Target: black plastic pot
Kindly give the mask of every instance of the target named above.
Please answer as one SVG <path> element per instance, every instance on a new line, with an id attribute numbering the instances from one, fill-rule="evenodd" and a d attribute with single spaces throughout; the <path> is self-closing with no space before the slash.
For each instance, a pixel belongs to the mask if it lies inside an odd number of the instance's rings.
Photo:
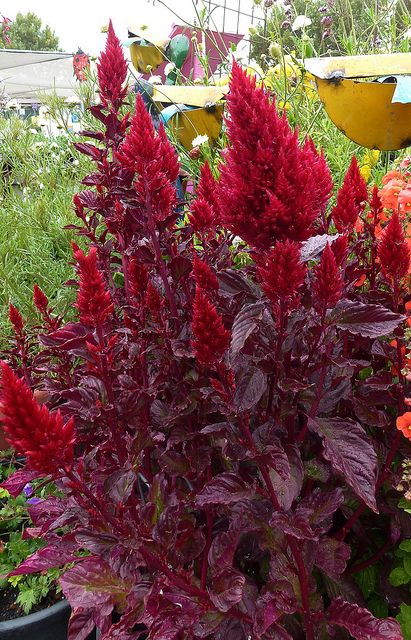
<path id="1" fill-rule="evenodd" d="M 66 601 L 62 600 L 48 608 L 16 619 L 0 622 L 0 640 L 67 640 L 67 632 L 68 622 L 70 615 L 70 606 Z"/>
<path id="2" fill-rule="evenodd" d="M 67 640 L 67 635 L 68 623 L 71 611 L 69 604 L 64 599 L 48 608 L 16 619 L 0 622 L 0 640 Z M 89 640 L 93 640 L 96 637 L 94 632 L 89 636 Z"/>

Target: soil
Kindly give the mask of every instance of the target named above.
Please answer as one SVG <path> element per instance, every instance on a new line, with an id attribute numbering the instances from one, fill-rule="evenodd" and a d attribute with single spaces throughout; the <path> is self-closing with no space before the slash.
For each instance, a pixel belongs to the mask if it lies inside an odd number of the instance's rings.
<path id="1" fill-rule="evenodd" d="M 6 621 L 19 618 L 25 615 L 15 601 L 19 591 L 15 588 L 8 588 L 6 589 L 0 589 L 0 622 Z M 51 592 L 43 601 L 33 608 L 30 613 L 34 613 L 47 608 L 51 606 L 62 599 L 62 595 Z"/>

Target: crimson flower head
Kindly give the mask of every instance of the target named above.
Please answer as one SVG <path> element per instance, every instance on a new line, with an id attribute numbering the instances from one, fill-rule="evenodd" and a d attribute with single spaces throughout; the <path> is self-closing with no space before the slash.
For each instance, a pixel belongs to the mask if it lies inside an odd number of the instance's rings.
<path id="1" fill-rule="evenodd" d="M 194 232 L 199 233 L 209 232 L 215 225 L 215 216 L 214 211 L 208 200 L 201 197 L 199 197 L 192 202 L 188 218 Z"/>
<path id="2" fill-rule="evenodd" d="M 216 276 L 214 272 L 208 264 L 201 260 L 195 255 L 193 263 L 193 275 L 197 286 L 201 289 L 205 291 L 211 292 L 218 291 L 219 287 L 218 281 Z"/>
<path id="3" fill-rule="evenodd" d="M 333 220 L 336 227 L 339 232 L 344 232 L 351 233 L 357 221 L 358 217 L 364 210 L 368 198 L 368 194 L 366 184 L 360 173 L 356 158 L 353 156 L 350 166 L 346 174 L 342 185 L 337 195 L 337 201 L 332 213 Z"/>
<path id="4" fill-rule="evenodd" d="M 128 265 L 128 278 L 130 290 L 131 295 L 136 298 L 139 299 L 144 296 L 147 288 L 148 282 L 148 275 L 147 270 L 144 264 L 134 257 L 130 261 Z"/>
<path id="5" fill-rule="evenodd" d="M 258 274 L 263 290 L 273 305 L 281 303 L 288 308 L 294 307 L 298 301 L 298 292 L 304 281 L 306 273 L 306 266 L 301 262 L 300 247 L 298 243 L 287 240 L 283 242 L 277 241 L 274 246 L 266 255 L 263 265 L 258 268 Z"/>
<path id="6" fill-rule="evenodd" d="M 217 189 L 217 183 L 213 175 L 208 162 L 206 161 L 202 166 L 200 170 L 200 177 L 196 192 L 198 199 L 206 201 L 212 209 L 215 219 L 218 220 L 219 204 Z"/>
<path id="7" fill-rule="evenodd" d="M 343 234 L 338 236 L 332 243 L 331 248 L 336 260 L 336 264 L 340 267 L 343 263 L 347 257 L 348 253 L 348 240 L 347 235 Z"/>
<path id="8" fill-rule="evenodd" d="M 11 303 L 9 305 L 9 312 L 8 314 L 11 325 L 12 324 L 14 331 L 16 335 L 21 336 L 23 332 L 24 328 L 24 322 L 22 317 L 20 313 L 16 307 Z"/>
<path id="9" fill-rule="evenodd" d="M 103 106 L 107 108 L 111 107 L 114 111 L 118 111 L 127 94 L 127 89 L 125 85 L 127 74 L 127 62 L 124 56 L 121 44 L 114 31 L 111 20 L 110 20 L 105 50 L 101 53 L 97 67 L 100 98 Z"/>
<path id="10" fill-rule="evenodd" d="M 314 270 L 314 280 L 312 286 L 313 301 L 315 306 L 323 309 L 332 308 L 342 296 L 344 284 L 335 256 L 329 244 L 327 243 L 320 260 Z"/>
<path id="11" fill-rule="evenodd" d="M 94 327 L 102 326 L 112 312 L 114 307 L 110 294 L 107 290 L 105 282 L 102 274 L 97 267 L 97 248 L 91 247 L 88 256 L 80 249 L 75 250 L 74 255 L 79 267 L 79 273 L 80 277 L 78 294 L 75 305 L 79 311 L 81 321 L 85 324 Z"/>
<path id="12" fill-rule="evenodd" d="M 159 321 L 161 309 L 163 305 L 163 300 L 157 288 L 153 285 L 151 281 L 148 281 L 147 289 L 145 295 L 144 302 L 146 307 L 151 314 L 153 319 L 157 322 Z"/>
<path id="13" fill-rule="evenodd" d="M 384 231 L 383 236 L 378 248 L 378 256 L 380 260 L 383 272 L 387 279 L 398 282 L 408 274 L 410 266 L 410 249 L 406 240 L 404 230 L 399 218 L 398 212 L 394 212 L 389 222 Z"/>
<path id="14" fill-rule="evenodd" d="M 224 327 L 222 318 L 204 291 L 197 286 L 193 309 L 192 331 L 194 337 L 192 344 L 196 358 L 200 364 L 212 365 L 218 363 L 228 348 L 229 344 L 230 334 Z"/>
<path id="15" fill-rule="evenodd" d="M 234 62 L 227 103 L 229 113 L 227 128 L 230 144 L 220 169 L 220 178 L 218 192 L 222 223 L 235 235 L 240 237 L 252 246 L 260 248 L 269 248 L 277 240 L 303 241 L 311 235 L 315 221 L 328 202 L 332 186 L 330 172 L 323 156 L 318 154 L 312 142 L 308 140 L 301 146 L 298 140 L 298 133 L 291 130 L 286 118 L 278 115 L 274 102 L 263 87 L 256 87 L 256 81 L 250 77 Z"/>
<path id="16" fill-rule="evenodd" d="M 40 406 L 36 401 L 30 389 L 11 369 L 6 363 L 2 363 L 1 423 L 10 443 L 18 452 L 26 457 L 28 465 L 33 469 L 43 474 L 59 475 L 59 470 L 69 469 L 73 460 L 73 447 L 75 438 L 73 417 L 65 424 L 59 411 L 51 413 L 45 405 Z"/>
<path id="17" fill-rule="evenodd" d="M 156 132 L 151 118 L 140 94 L 137 94 L 135 112 L 132 118 L 129 131 L 123 143 L 116 154 L 117 160 L 136 174 L 136 191 L 143 207 L 145 207 L 149 198 L 155 219 L 163 221 L 170 215 L 176 203 L 175 183 L 179 173 L 179 165 L 177 155 L 169 141 L 162 123 Z"/>
<path id="18" fill-rule="evenodd" d="M 49 301 L 47 297 L 37 284 L 35 284 L 33 290 L 33 300 L 34 304 L 40 313 L 43 315 L 46 313 L 49 305 Z"/>

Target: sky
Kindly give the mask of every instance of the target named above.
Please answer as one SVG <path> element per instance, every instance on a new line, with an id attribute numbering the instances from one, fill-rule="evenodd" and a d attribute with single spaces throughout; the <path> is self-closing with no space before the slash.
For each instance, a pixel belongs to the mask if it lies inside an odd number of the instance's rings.
<path id="1" fill-rule="evenodd" d="M 17 12 L 25 13 L 32 11 L 42 19 L 43 25 L 48 24 L 59 38 L 61 50 L 75 52 L 79 46 L 86 52 L 96 56 L 104 47 L 105 35 L 101 33 L 101 27 L 108 24 L 110 17 L 120 41 L 127 39 L 127 26 L 132 25 L 140 26 L 145 24 L 156 31 L 160 37 L 167 36 L 173 23 L 181 21 L 158 0 L 68 0 L 64 2 L 56 0 L 0 0 L 0 13 L 13 20 Z M 182 20 L 191 22 L 195 19 L 194 0 L 164 0 Z M 250 10 L 253 0 L 241 0 L 241 7 Z M 248 18 L 244 17 L 240 26 L 242 32 L 252 21 Z M 232 19 L 226 28 L 236 30 L 233 13 L 231 13 Z M 227 5 L 234 7 L 238 7 L 238 0 L 228 0 Z M 201 7 L 203 1 L 197 0 L 197 6 Z M 222 4 L 224 0 L 216 0 Z"/>

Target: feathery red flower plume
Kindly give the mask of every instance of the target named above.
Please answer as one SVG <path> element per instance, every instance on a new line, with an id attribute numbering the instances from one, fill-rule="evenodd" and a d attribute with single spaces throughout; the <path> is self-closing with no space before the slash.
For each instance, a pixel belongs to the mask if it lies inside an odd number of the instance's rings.
<path id="1" fill-rule="evenodd" d="M 148 275 L 147 270 L 144 264 L 134 257 L 130 261 L 128 265 L 128 278 L 130 290 L 131 295 L 138 299 L 145 295 L 147 289 L 148 281 Z"/>
<path id="2" fill-rule="evenodd" d="M 345 260 L 347 256 L 348 252 L 348 239 L 346 235 L 342 234 L 332 242 L 331 247 L 333 253 L 336 261 L 336 265 L 340 267 Z"/>
<path id="3" fill-rule="evenodd" d="M 410 249 L 406 240 L 404 230 L 399 218 L 398 212 L 394 212 L 384 231 L 382 239 L 378 247 L 378 254 L 385 277 L 390 280 L 398 281 L 405 277 L 408 273 L 410 268 Z"/>
<path id="4" fill-rule="evenodd" d="M 206 161 L 202 166 L 200 170 L 200 177 L 197 188 L 196 193 L 198 199 L 207 202 L 212 209 L 214 215 L 214 219 L 218 221 L 219 215 L 219 204 L 217 190 L 217 182 L 212 173 L 208 162 Z"/>
<path id="5" fill-rule="evenodd" d="M 358 217 L 364 210 L 368 198 L 368 194 L 366 184 L 360 173 L 356 158 L 353 156 L 350 166 L 346 174 L 342 185 L 337 195 L 337 201 L 332 213 L 333 220 L 336 227 L 339 232 L 344 232 L 351 233 L 357 221 Z"/>
<path id="6" fill-rule="evenodd" d="M 161 309 L 163 305 L 163 301 L 157 288 L 149 281 L 148 283 L 144 301 L 147 308 L 152 316 L 153 320 L 158 321 Z"/>
<path id="7" fill-rule="evenodd" d="M 267 255 L 264 260 L 263 266 L 258 266 L 258 274 L 263 290 L 273 305 L 277 305 L 280 301 L 289 309 L 293 307 L 297 304 L 299 299 L 298 292 L 304 281 L 306 273 L 306 267 L 301 261 L 300 248 L 298 243 L 287 240 L 283 242 L 276 242 L 274 246 Z"/>
<path id="8" fill-rule="evenodd" d="M 127 94 L 127 86 L 124 87 L 127 76 L 127 62 L 124 56 L 121 44 L 114 31 L 111 20 L 110 20 L 105 50 L 101 53 L 97 67 L 100 98 L 103 106 L 107 108 L 111 107 L 114 111 L 118 111 Z"/>
<path id="9" fill-rule="evenodd" d="M 329 244 L 327 243 L 320 260 L 314 269 L 314 279 L 312 286 L 313 301 L 315 306 L 324 309 L 333 307 L 342 296 L 344 285 L 334 254 Z"/>
<path id="10" fill-rule="evenodd" d="M 11 303 L 9 305 L 9 311 L 8 313 L 9 319 L 13 327 L 14 331 L 17 336 L 21 336 L 23 332 L 24 328 L 24 322 L 22 317 L 20 313 L 16 307 Z"/>
<path id="11" fill-rule="evenodd" d="M 80 313 L 80 318 L 83 323 L 95 327 L 102 326 L 112 312 L 114 307 L 110 294 L 106 289 L 105 281 L 102 274 L 97 267 L 97 248 L 91 247 L 87 256 L 81 249 L 77 249 L 73 254 L 79 266 L 79 274 L 80 276 L 78 293 L 75 305 Z"/>
<path id="12" fill-rule="evenodd" d="M 190 212 L 188 215 L 189 221 L 195 233 L 202 233 L 210 231 L 215 225 L 215 218 L 213 209 L 209 202 L 202 198 L 199 197 L 192 202 Z"/>
<path id="13" fill-rule="evenodd" d="M 73 446 L 75 439 L 73 417 L 65 424 L 59 411 L 51 413 L 44 405 L 40 406 L 36 401 L 30 389 L 11 369 L 6 363 L 2 363 L 2 389 L 1 398 L 2 426 L 11 445 L 21 454 L 26 456 L 28 465 L 33 469 L 43 474 L 59 475 L 59 470 L 70 468 L 73 460 Z"/>
<path id="14" fill-rule="evenodd" d="M 120 163 L 127 167 L 137 174 L 137 178 L 135 186 L 138 197 L 145 209 L 148 195 L 156 219 L 161 221 L 167 219 L 176 203 L 176 195 L 175 184 L 179 171 L 179 165 L 177 155 L 166 135 L 164 128 L 161 124 L 158 133 L 155 131 L 153 123 L 140 94 L 137 94 L 135 113 L 132 118 L 129 131 L 116 156 Z"/>
<path id="15" fill-rule="evenodd" d="M 224 327 L 222 318 L 203 290 L 197 287 L 193 308 L 193 313 L 192 328 L 194 339 L 192 343 L 196 359 L 202 364 L 206 364 L 211 365 L 217 363 L 222 357 L 229 345 L 230 334 Z"/>
<path id="16" fill-rule="evenodd" d="M 273 245 L 275 241 L 287 239 L 298 241 L 306 240 L 313 231 L 313 224 L 328 201 L 332 186 L 330 173 L 323 156 L 318 154 L 312 142 L 308 140 L 301 146 L 298 141 L 298 133 L 291 130 L 285 116 L 280 119 L 274 103 L 263 87 L 257 87 L 256 82 L 234 62 L 230 90 L 227 100 L 229 113 L 227 128 L 230 144 L 220 171 L 220 178 L 218 190 L 222 222 L 234 233 L 253 246 L 267 248 Z"/>
<path id="17" fill-rule="evenodd" d="M 34 304 L 38 310 L 42 315 L 46 314 L 49 305 L 49 301 L 47 297 L 37 284 L 35 284 L 33 290 L 33 300 Z"/>
<path id="18" fill-rule="evenodd" d="M 199 259 L 197 255 L 195 255 L 193 263 L 193 269 L 192 273 L 194 277 L 197 286 L 201 289 L 208 292 L 218 291 L 219 287 L 218 281 L 216 276 L 214 272 L 208 264 Z"/>

